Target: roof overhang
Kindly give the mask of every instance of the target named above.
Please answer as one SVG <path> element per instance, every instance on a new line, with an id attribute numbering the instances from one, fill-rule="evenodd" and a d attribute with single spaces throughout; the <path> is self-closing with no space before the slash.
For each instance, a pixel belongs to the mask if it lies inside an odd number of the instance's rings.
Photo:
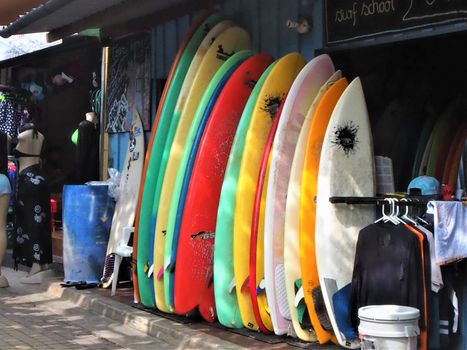
<path id="1" fill-rule="evenodd" d="M 97 0 L 50 0 L 18 19 L 2 30 L 0 30 L 0 36 L 7 37 L 16 34 L 22 34 L 38 32 L 49 32 L 47 41 L 52 41 L 69 36 L 88 29 L 99 29 L 105 32 L 106 37 L 115 37 L 115 33 L 121 35 L 151 27 L 157 24 L 177 17 L 197 9 L 206 8 L 222 1 L 219 0 Z"/>
<path id="2" fill-rule="evenodd" d="M 7 25 L 11 23 L 16 20 L 19 16 L 23 15 L 38 6 L 48 1 L 46 0 L 0 0 L 0 25 Z"/>

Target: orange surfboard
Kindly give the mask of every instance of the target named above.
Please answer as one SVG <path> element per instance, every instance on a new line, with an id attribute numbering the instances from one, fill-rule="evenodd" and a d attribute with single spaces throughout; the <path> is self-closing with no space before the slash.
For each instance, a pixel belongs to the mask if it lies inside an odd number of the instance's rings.
<path id="1" fill-rule="evenodd" d="M 332 327 L 330 323 L 326 325 L 322 324 L 323 318 L 322 313 L 327 313 L 323 304 L 320 312 L 316 302 L 319 298 L 320 285 L 316 261 L 314 234 L 315 236 L 316 212 L 315 196 L 317 195 L 317 185 L 318 171 L 320 159 L 321 149 L 329 120 L 336 104 L 348 84 L 346 78 L 341 78 L 330 87 L 323 96 L 319 103 L 311 120 L 311 124 L 309 129 L 305 154 L 305 159 L 302 176 L 300 202 L 300 262 L 302 274 L 302 285 L 304 289 L 304 297 L 310 319 L 319 341 L 323 343 L 330 340 L 332 335 Z"/>

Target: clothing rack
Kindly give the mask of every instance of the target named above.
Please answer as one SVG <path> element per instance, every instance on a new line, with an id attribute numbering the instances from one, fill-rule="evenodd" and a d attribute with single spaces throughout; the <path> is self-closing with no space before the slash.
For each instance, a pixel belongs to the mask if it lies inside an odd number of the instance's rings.
<path id="1" fill-rule="evenodd" d="M 366 205 L 374 204 L 378 205 L 389 204 L 386 199 L 397 199 L 394 205 L 401 206 L 426 207 L 427 203 L 435 198 L 429 197 L 431 198 L 422 198 L 418 197 L 412 198 L 402 197 L 389 197 L 391 196 L 383 197 L 344 197 L 334 196 L 329 198 L 330 203 L 337 204 L 353 204 L 351 205 L 360 204 L 368 204 Z"/>

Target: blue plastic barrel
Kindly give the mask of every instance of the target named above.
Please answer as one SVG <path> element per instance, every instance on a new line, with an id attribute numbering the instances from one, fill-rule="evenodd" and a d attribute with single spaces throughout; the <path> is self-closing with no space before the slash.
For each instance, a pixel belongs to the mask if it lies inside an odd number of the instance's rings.
<path id="1" fill-rule="evenodd" d="M 63 218 L 63 262 L 65 282 L 80 282 L 95 283 L 99 282 L 102 275 L 115 203 L 113 199 L 108 196 L 108 185 L 91 186 L 85 185 L 65 185 L 63 192 L 62 214 Z"/>

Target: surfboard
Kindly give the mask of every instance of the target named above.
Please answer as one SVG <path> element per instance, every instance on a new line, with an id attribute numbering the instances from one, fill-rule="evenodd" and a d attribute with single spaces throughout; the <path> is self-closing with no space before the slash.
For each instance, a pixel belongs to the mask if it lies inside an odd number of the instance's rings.
<path id="1" fill-rule="evenodd" d="M 421 160 L 419 170 L 419 175 L 426 175 L 427 173 L 427 164 L 432 146 L 433 140 L 435 133 L 435 129 L 434 127 L 431 131 L 431 132 L 425 147 L 423 151 L 422 159 Z"/>
<path id="2" fill-rule="evenodd" d="M 430 176 L 436 176 L 436 165 L 438 158 L 438 156 L 441 150 L 443 142 L 446 136 L 451 132 L 452 128 L 451 128 L 457 121 L 461 101 L 458 97 L 450 103 L 447 107 L 442 116 L 437 122 L 434 129 L 433 139 L 427 163 L 427 170 L 426 174 Z M 450 139 L 454 135 L 449 135 Z"/>
<path id="3" fill-rule="evenodd" d="M 215 227 L 220 193 L 229 154 L 237 126 L 245 105 L 256 82 L 267 67 L 273 60 L 271 56 L 262 54 L 256 54 L 241 64 L 227 82 L 215 102 L 201 138 L 186 192 L 186 197 L 180 231 L 177 253 L 174 286 L 174 296 L 175 312 L 180 313 L 187 313 L 199 306 L 207 311 L 215 309 L 213 275 L 213 256 Z M 209 315 L 214 313 L 202 311 L 202 314 Z"/>
<path id="4" fill-rule="evenodd" d="M 262 74 L 254 87 L 242 113 L 234 138 L 231 148 L 224 177 L 222 184 L 217 215 L 214 248 L 214 289 L 216 308 L 218 319 L 221 324 L 230 328 L 241 328 L 243 325 L 239 309 L 237 297 L 237 288 L 235 284 L 233 257 L 233 229 L 237 182 L 240 168 L 241 158 L 243 152 L 246 134 L 257 99 L 266 79 L 277 62 L 273 62 Z"/>
<path id="5" fill-rule="evenodd" d="M 443 183 L 447 184 L 454 187 L 456 186 L 457 180 L 462 154 L 467 137 L 467 125 L 465 121 L 455 138 L 450 150 L 450 154 L 449 159 L 446 163 L 443 179 Z"/>
<path id="6" fill-rule="evenodd" d="M 171 300 L 174 300 L 174 291 L 175 265 L 177 254 L 180 230 L 188 187 L 202 134 L 215 103 L 227 81 L 243 61 L 253 54 L 248 50 L 242 50 L 229 58 L 219 69 L 210 82 L 194 116 L 187 136 L 185 142 L 186 142 L 174 187 L 169 214 L 169 219 L 168 230 L 173 231 L 172 242 L 166 241 L 166 252 L 169 252 L 169 261 L 166 265 L 170 276 L 169 284 Z M 207 300 L 206 303 L 200 305 L 199 309 L 203 317 L 209 322 L 213 322 L 215 318 L 215 308 Z"/>
<path id="7" fill-rule="evenodd" d="M 270 314 L 266 292 L 264 278 L 264 226 L 267 186 L 271 161 L 271 149 L 286 98 L 285 97 L 274 120 L 265 144 L 256 186 L 253 209 L 251 229 L 250 248 L 249 279 L 249 286 L 253 312 L 259 328 L 263 333 L 268 334 L 273 330 L 273 325 Z"/>
<path id="8" fill-rule="evenodd" d="M 135 111 L 129 134 L 129 138 L 127 151 L 121 174 L 121 179 L 119 187 L 119 197 L 115 209 L 108 243 L 102 280 L 103 288 L 108 288 L 112 284 L 114 265 L 114 256 L 117 246 L 121 239 L 122 233 L 124 227 L 133 227 L 141 177 L 144 159 L 144 135 L 141 120 L 138 112 Z"/>
<path id="9" fill-rule="evenodd" d="M 195 53 L 202 40 L 208 33 L 209 29 L 223 18 L 222 14 L 206 11 L 192 25 L 182 42 L 173 62 L 159 103 L 154 121 L 145 159 L 136 214 L 133 247 L 133 256 L 136 256 L 136 265 L 133 269 L 133 282 L 136 299 L 141 301 L 144 306 L 153 308 L 155 304 L 152 276 L 148 273 L 153 253 L 152 237 L 152 208 L 154 200 L 156 183 L 159 172 L 163 148 L 166 140 L 170 122 L 182 84 Z"/>
<path id="10" fill-rule="evenodd" d="M 309 129 L 314 112 L 319 102 L 323 95 L 332 84 L 334 82 L 341 78 L 341 72 L 339 71 L 331 76 L 326 83 L 320 89 L 307 113 L 300 130 L 293 157 L 287 192 L 285 211 L 285 225 L 283 249 L 284 253 L 284 266 L 285 284 L 287 303 L 290 314 L 290 319 L 292 320 L 293 330 L 296 336 L 307 341 L 316 341 L 316 335 L 314 331 L 309 328 L 302 329 L 300 325 L 297 305 L 295 304 L 296 292 L 295 288 L 297 283 L 301 282 L 300 256 L 299 241 L 300 243 L 299 218 L 300 190 L 301 179 L 305 153 L 306 141 Z"/>
<path id="11" fill-rule="evenodd" d="M 186 195 L 192 172 L 193 165 L 195 161 L 201 138 L 208 119 L 215 104 L 227 81 L 239 66 L 247 57 L 251 56 L 251 51 L 247 50 L 242 50 L 231 57 L 221 66 L 211 80 L 199 104 L 185 139 L 186 144 L 183 152 L 174 186 L 173 193 L 170 206 L 168 230 L 174 231 L 171 244 L 167 239 L 165 250 L 170 252 L 169 257 L 170 261 L 164 266 L 167 266 L 166 275 L 169 274 L 169 279 L 170 296 L 174 301 L 174 281 L 180 226 L 183 217 Z M 215 307 L 206 309 L 200 308 L 201 314 L 207 321 L 213 322 L 215 317 Z M 174 305 L 176 313 L 184 314 L 188 312 L 181 308 Z"/>
<path id="12" fill-rule="evenodd" d="M 445 131 L 442 136 L 439 145 L 439 150 L 434 163 L 434 169 L 433 176 L 442 182 L 445 165 L 447 164 L 447 158 L 449 154 L 450 148 L 456 137 L 459 131 L 462 130 L 462 123 L 464 116 L 465 107 L 461 104 L 458 106 L 456 106 L 452 113 L 453 115 L 451 120 L 449 121 Z"/>
<path id="13" fill-rule="evenodd" d="M 321 98 L 312 117 L 307 137 L 300 189 L 300 223 L 299 227 L 300 235 L 300 263 L 302 275 L 302 282 L 304 298 L 310 320 L 318 340 L 322 344 L 332 340 L 332 328 L 322 299 L 316 262 L 315 239 L 316 209 L 315 198 L 317 194 L 317 180 L 321 149 L 324 140 L 324 136 L 330 118 L 336 104 L 348 84 L 344 77 L 328 85 L 328 89 Z"/>
<path id="14" fill-rule="evenodd" d="M 287 302 L 283 264 L 284 260 L 284 228 L 286 197 L 294 151 L 300 130 L 308 110 L 321 87 L 334 72 L 334 67 L 328 55 L 321 55 L 309 62 L 300 72 L 293 84 L 284 106 L 284 117 L 279 123 L 277 135 L 273 145 L 270 178 L 268 182 L 266 206 L 264 247 L 265 255 L 265 275 L 266 293 L 275 331 L 277 335 L 291 333 L 290 315 L 289 306 Z"/>
<path id="15" fill-rule="evenodd" d="M 197 107 L 207 86 L 219 67 L 232 55 L 237 51 L 250 48 L 250 41 L 248 33 L 243 29 L 239 27 L 230 27 L 221 33 L 211 45 L 201 63 L 196 75 L 184 106 L 172 145 L 162 187 L 157 215 L 156 230 L 156 235 L 164 235 L 164 248 L 157 248 L 157 240 L 156 243 L 155 254 L 163 252 L 164 258 L 164 265 L 156 268 L 164 273 L 169 271 L 168 269 L 170 261 L 171 247 L 173 236 L 173 227 L 169 227 L 169 224 L 173 225 L 169 220 L 169 215 L 171 199 L 174 192 L 174 187 L 187 135 Z M 164 297 L 169 310 L 173 311 L 173 296 L 170 297 L 171 285 L 170 278 L 163 278 L 164 286 Z"/>
<path id="16" fill-rule="evenodd" d="M 359 338 L 352 338 L 353 334 L 344 334 L 345 320 L 342 309 L 346 310 L 349 303 L 349 292 L 354 262 L 356 241 L 360 230 L 374 221 L 374 208 L 361 206 L 355 207 L 331 204 L 328 198 L 332 196 L 366 196 L 371 197 L 375 195 L 375 184 L 373 146 L 368 113 L 361 83 L 359 78 L 355 78 L 344 91 L 337 103 L 332 114 L 325 134 L 321 152 L 318 176 L 318 191 L 316 211 L 316 225 L 315 236 L 317 265 L 323 297 L 335 335 L 340 345 L 349 348 L 360 348 Z"/>
<path id="17" fill-rule="evenodd" d="M 305 61 L 299 53 L 291 53 L 281 58 L 277 63 L 266 80 L 256 102 L 246 137 L 240 168 L 236 197 L 236 202 L 243 205 L 236 205 L 234 217 L 234 271 L 240 310 L 244 326 L 251 329 L 257 330 L 258 326 L 255 319 L 248 288 L 249 264 L 250 251 L 249 244 L 244 243 L 250 241 L 251 233 L 251 222 L 256 181 L 259 170 L 262 152 L 270 129 L 279 107 L 299 71 L 303 68 Z"/>
<path id="18" fill-rule="evenodd" d="M 172 117 L 166 141 L 163 147 L 161 162 L 155 190 L 154 201 L 151 214 L 152 221 L 151 232 L 153 243 L 151 244 L 153 248 L 153 261 L 152 265 L 154 277 L 153 279 L 156 304 L 157 308 L 164 312 L 170 312 L 165 300 L 163 267 L 164 259 L 165 235 L 160 231 L 156 231 L 157 216 L 159 207 L 162 188 L 170 153 L 171 148 L 183 109 L 197 72 L 204 57 L 218 35 L 233 25 L 233 21 L 222 21 L 215 25 L 204 38 L 198 48 L 191 62 L 182 85 Z"/>
<path id="19" fill-rule="evenodd" d="M 422 160 L 424 152 L 428 144 L 429 139 L 434 127 L 436 120 L 437 115 L 434 113 L 429 115 L 427 119 L 425 120 L 423 128 L 420 135 L 417 147 L 412 173 L 412 178 L 418 177 L 420 174 L 422 164 Z"/>

